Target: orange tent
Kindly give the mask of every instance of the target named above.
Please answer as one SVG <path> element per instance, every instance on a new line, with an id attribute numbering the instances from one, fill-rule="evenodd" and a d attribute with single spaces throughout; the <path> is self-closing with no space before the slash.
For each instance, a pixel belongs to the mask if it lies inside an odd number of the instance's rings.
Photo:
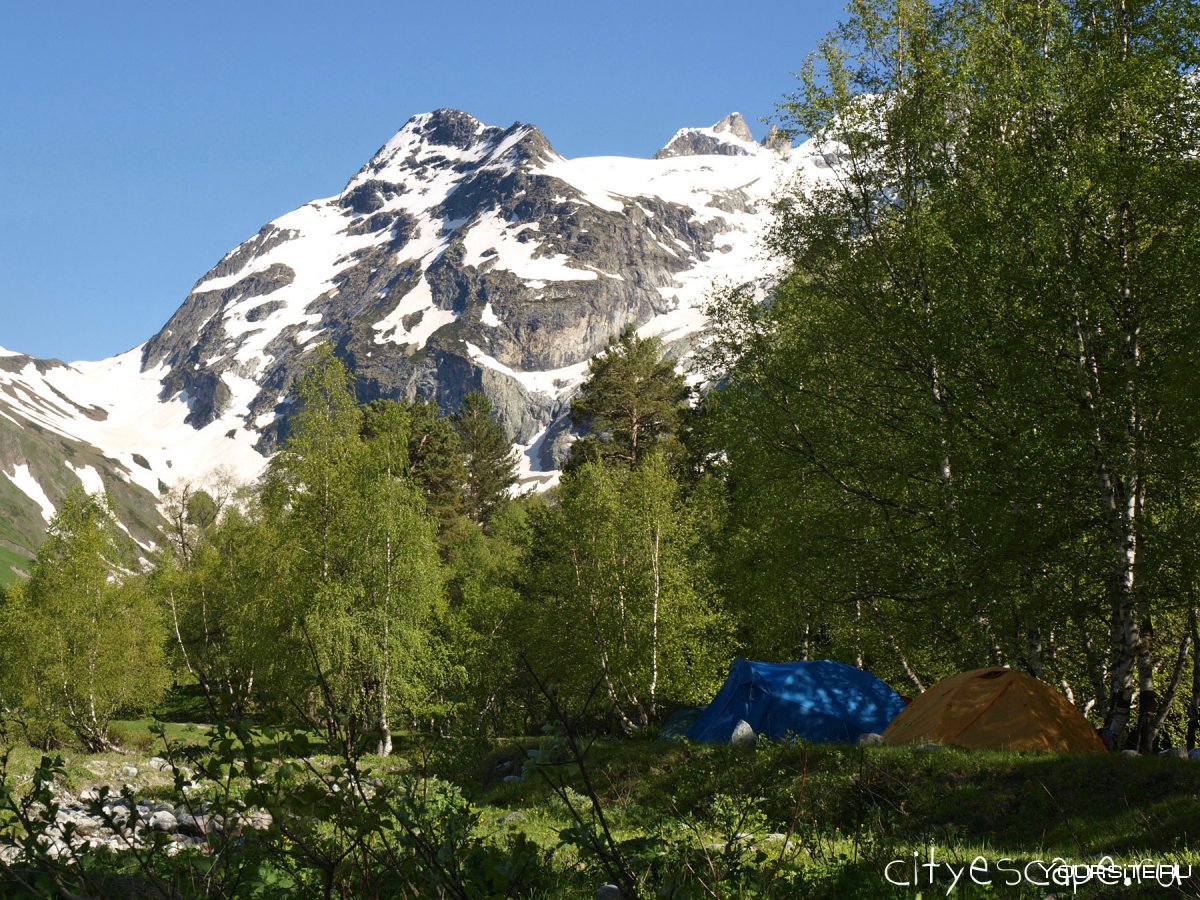
<path id="1" fill-rule="evenodd" d="M 882 735 L 884 743 L 893 745 L 929 742 L 949 744 L 972 749 L 982 748 L 1049 751 L 1105 752 L 1104 744 L 1084 716 L 1056 690 L 1040 679 L 1005 668 L 996 667 L 968 671 L 942 680 L 923 693 L 896 717 Z"/>

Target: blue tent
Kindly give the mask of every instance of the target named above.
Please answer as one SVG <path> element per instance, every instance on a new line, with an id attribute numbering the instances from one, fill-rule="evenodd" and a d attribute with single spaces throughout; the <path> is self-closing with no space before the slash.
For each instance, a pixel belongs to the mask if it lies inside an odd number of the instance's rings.
<path id="1" fill-rule="evenodd" d="M 765 663 L 738 658 L 734 660 L 726 681 L 712 702 L 687 733 L 689 739 L 717 743 L 728 742 L 739 719 L 747 721 L 757 734 L 779 740 L 790 734 L 814 742 L 849 742 L 868 732 L 881 733 L 905 705 L 899 695 L 873 674 L 845 664 L 829 660 L 788 663 Z"/>

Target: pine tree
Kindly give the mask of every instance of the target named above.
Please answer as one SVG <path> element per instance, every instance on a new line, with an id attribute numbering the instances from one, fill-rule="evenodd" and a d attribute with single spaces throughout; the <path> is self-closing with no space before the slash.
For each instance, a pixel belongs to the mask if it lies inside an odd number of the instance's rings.
<path id="1" fill-rule="evenodd" d="M 664 445 L 678 432 L 683 415 L 688 407 L 689 390 L 685 380 L 675 369 L 673 362 L 663 358 L 662 342 L 656 337 L 642 338 L 631 327 L 589 362 L 589 375 L 572 402 L 570 417 L 574 427 L 589 431 L 588 435 L 573 446 L 568 468 L 573 468 L 590 459 L 616 460 L 634 469 L 642 457 L 653 448 Z"/>
<path id="2" fill-rule="evenodd" d="M 471 392 L 466 395 L 460 409 L 450 418 L 459 436 L 465 464 L 465 505 L 468 518 L 480 525 L 488 522 L 497 506 L 505 499 L 516 482 L 517 460 L 511 444 L 503 429 L 493 416 L 491 404 L 481 392 Z"/>

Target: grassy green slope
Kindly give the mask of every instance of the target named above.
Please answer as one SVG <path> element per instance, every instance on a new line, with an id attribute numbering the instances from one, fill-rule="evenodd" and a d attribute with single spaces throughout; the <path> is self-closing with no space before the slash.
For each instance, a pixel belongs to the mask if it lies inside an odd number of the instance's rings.
<path id="1" fill-rule="evenodd" d="M 641 740 L 596 745 L 589 770 L 620 839 L 666 834 L 687 845 L 719 845 L 732 830 L 748 836 L 747 845 L 778 854 L 780 835 L 790 835 L 807 896 L 840 897 L 914 896 L 887 884 L 882 872 L 889 861 L 934 853 L 937 859 L 969 862 L 979 854 L 991 861 L 997 879 L 991 890 L 959 885 L 953 896 L 1047 896 L 1045 887 L 1006 888 L 995 866 L 1003 858 L 1024 862 L 1057 857 L 1086 863 L 1110 854 L 1117 862 L 1172 861 L 1196 867 L 1196 877 L 1186 890 L 1165 892 L 1170 896 L 1200 897 L 1200 762 L 1152 757 L 1129 758 L 1104 754 L 1062 755 L 909 748 L 771 744 L 754 748 L 670 744 Z M 567 810 L 539 775 L 526 776 L 521 782 L 476 784 L 473 794 L 493 822 L 521 812 L 520 828 L 545 845 L 555 845 L 559 831 L 572 824 Z M 1160 896 L 1156 886 L 1096 892 L 1094 884 L 1083 896 Z M 928 884 L 924 896 L 944 896 L 949 884 L 943 877 L 930 893 Z"/>
<path id="2" fill-rule="evenodd" d="M 12 473 L 17 465 L 26 465 L 51 502 L 57 507 L 70 490 L 80 485 L 80 479 L 66 463 L 78 469 L 88 465 L 99 473 L 112 500 L 116 514 L 132 536 L 144 544 L 155 540 L 162 520 L 157 510 L 157 497 L 126 479 L 124 466 L 105 457 L 94 447 L 51 432 L 34 423 L 16 424 L 21 418 L 15 411 L 11 416 L 0 416 L 0 473 Z M 47 524 L 37 503 L 16 487 L 9 478 L 0 474 L 0 584 L 17 577 L 15 569 L 25 570 L 45 536 Z M 11 411 L 0 395 L 0 412 Z"/>

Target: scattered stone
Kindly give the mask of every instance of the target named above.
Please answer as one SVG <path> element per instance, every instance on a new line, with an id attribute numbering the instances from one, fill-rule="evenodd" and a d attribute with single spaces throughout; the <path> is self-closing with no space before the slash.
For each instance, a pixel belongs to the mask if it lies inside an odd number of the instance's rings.
<path id="1" fill-rule="evenodd" d="M 118 777 L 128 779 L 136 777 L 138 774 L 138 770 L 135 766 L 129 765 L 124 765 L 118 769 L 116 773 Z"/>
<path id="2" fill-rule="evenodd" d="M 877 733 L 863 733 L 858 737 L 857 744 L 867 746 L 881 745 L 883 742 L 883 738 L 881 734 Z"/>
<path id="3" fill-rule="evenodd" d="M 1120 751 L 1120 755 L 1124 757 L 1135 757 L 1139 756 L 1138 752 L 1134 750 L 1127 749 Z"/>
<path id="4" fill-rule="evenodd" d="M 148 824 L 151 829 L 155 831 L 167 833 L 174 832 L 178 827 L 178 821 L 172 813 L 165 810 L 160 810 L 155 812 L 148 818 Z"/>
<path id="5" fill-rule="evenodd" d="M 79 795 L 79 800 L 84 803 L 90 803 L 100 800 L 101 796 L 100 791 L 95 789 L 88 789 L 83 791 Z"/>
<path id="6" fill-rule="evenodd" d="M 730 744 L 740 746 L 752 746 L 756 744 L 758 737 L 749 723 L 744 720 L 739 719 L 733 730 L 730 739 Z"/>
<path id="7" fill-rule="evenodd" d="M 129 819 L 131 814 L 129 809 L 123 805 L 107 805 L 102 808 L 103 814 L 117 826 L 123 826 Z"/>
<path id="8" fill-rule="evenodd" d="M 510 824 L 527 821 L 527 817 L 519 811 L 512 811 L 505 815 L 499 820 L 501 824 Z"/>
<path id="9" fill-rule="evenodd" d="M 1189 757 L 1188 751 L 1184 748 L 1170 748 L 1160 752 L 1160 756 L 1179 759 L 1188 759 Z"/>
<path id="10" fill-rule="evenodd" d="M 101 824 L 92 819 L 85 818 L 81 818 L 73 822 L 75 834 L 81 837 L 87 837 L 97 833 L 101 829 Z"/>
<path id="11" fill-rule="evenodd" d="M 913 749 L 920 752 L 929 752 L 941 750 L 944 746 L 935 742 L 926 742 L 924 743 L 916 744 Z"/>
<path id="12" fill-rule="evenodd" d="M 605 884 L 598 888 L 595 895 L 596 900 L 621 900 L 622 896 L 621 890 L 618 886 L 610 884 Z"/>
<path id="13" fill-rule="evenodd" d="M 505 775 L 502 780 L 505 783 L 520 783 L 523 779 L 518 775 Z"/>
<path id="14" fill-rule="evenodd" d="M 171 763 L 160 757 L 154 756 L 149 759 L 147 764 L 150 769 L 158 771 L 167 771 L 171 769 Z"/>
<path id="15" fill-rule="evenodd" d="M 248 814 L 244 820 L 245 827 L 257 830 L 265 830 L 271 827 L 273 823 L 273 818 L 270 813 L 263 811 L 255 811 Z"/>
<path id="16" fill-rule="evenodd" d="M 214 825 L 209 817 L 202 815 L 195 815 L 185 812 L 177 814 L 178 830 L 180 834 L 198 838 L 204 837 L 214 829 Z"/>

